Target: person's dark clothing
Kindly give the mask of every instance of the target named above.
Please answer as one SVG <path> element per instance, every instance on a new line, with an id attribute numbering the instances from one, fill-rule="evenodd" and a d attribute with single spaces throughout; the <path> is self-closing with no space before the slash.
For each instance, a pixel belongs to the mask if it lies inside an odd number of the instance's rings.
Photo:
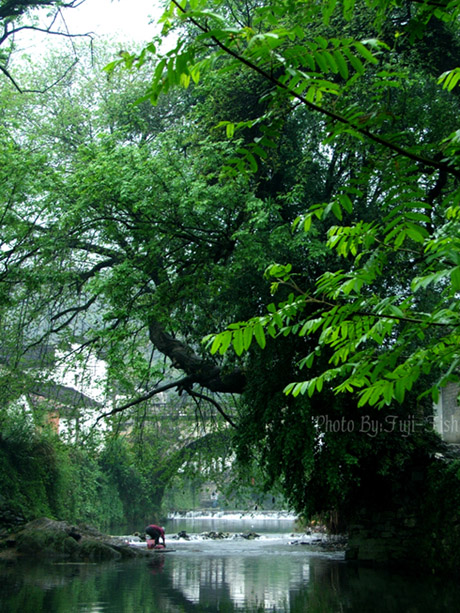
<path id="1" fill-rule="evenodd" d="M 159 526 L 155 525 L 151 525 L 147 526 L 145 530 L 146 534 L 150 536 L 155 542 L 155 546 L 159 544 L 160 537 L 162 539 L 163 543 L 164 546 L 165 544 L 165 532 L 163 528 Z"/>

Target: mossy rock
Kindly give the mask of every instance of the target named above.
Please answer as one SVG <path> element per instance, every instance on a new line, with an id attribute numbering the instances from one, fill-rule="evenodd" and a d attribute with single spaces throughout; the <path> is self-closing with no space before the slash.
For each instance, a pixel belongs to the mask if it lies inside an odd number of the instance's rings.
<path id="1" fill-rule="evenodd" d="M 44 518 L 33 521 L 26 525 L 22 531 L 18 533 L 16 538 L 17 548 L 20 553 L 39 555 L 64 555 L 68 556 L 74 554 L 79 548 L 77 541 L 70 536 L 71 529 L 66 522 L 58 522 Z"/>
<path id="2" fill-rule="evenodd" d="M 138 557 L 145 554 L 146 552 L 138 549 L 132 548 L 126 545 L 110 544 L 110 547 L 119 553 L 123 559 L 129 559 L 133 558 Z"/>
<path id="3" fill-rule="evenodd" d="M 40 518 L 29 523 L 16 536 L 17 552 L 28 555 L 51 557 L 63 557 L 73 560 L 103 561 L 112 560 L 127 559 L 147 554 L 145 552 L 128 546 L 117 539 L 102 534 L 90 526 L 75 526 L 63 521 L 57 521 L 46 518 Z"/>
<path id="4" fill-rule="evenodd" d="M 79 549 L 79 544 L 77 538 L 75 538 L 76 530 L 73 526 L 63 521 L 57 521 L 46 518 L 40 518 L 28 523 L 16 536 L 16 541 L 17 549 L 20 553 L 27 554 L 50 556 L 59 556 L 72 557 L 76 555 Z"/>
<path id="5" fill-rule="evenodd" d="M 78 553 L 80 558 L 90 561 L 99 561 L 116 560 L 122 557 L 121 553 L 114 548 L 104 543 L 97 540 L 93 540 L 87 539 L 77 548 L 79 549 Z"/>

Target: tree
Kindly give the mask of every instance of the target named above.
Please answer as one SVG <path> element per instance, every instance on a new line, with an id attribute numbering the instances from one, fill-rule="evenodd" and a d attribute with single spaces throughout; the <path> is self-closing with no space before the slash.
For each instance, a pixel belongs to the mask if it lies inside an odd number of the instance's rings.
<path id="1" fill-rule="evenodd" d="M 85 0 L 71 0 L 67 2 L 60 0 L 3 0 L 0 4 L 0 26 L 1 30 L 0 37 L 0 55 L 0 71 L 19 92 L 23 92 L 24 88 L 20 84 L 10 67 L 10 64 L 16 49 L 16 40 L 24 32 L 33 32 L 39 34 L 69 38 L 87 37 L 92 38 L 89 33 L 83 34 L 71 33 L 66 26 L 64 14 L 65 10 L 82 4 Z M 47 83 L 42 91 L 52 88 L 55 84 L 65 77 L 65 75 L 78 60 L 75 56 L 56 81 Z M 45 23 L 39 22 L 40 9 L 48 9 Z"/>
<path id="2" fill-rule="evenodd" d="M 363 150 L 363 163 L 325 204 L 317 203 L 293 224 L 308 232 L 315 220 L 327 220 L 327 246 L 343 260 L 342 268 L 321 273 L 314 288 L 301 289 L 290 264 L 273 265 L 268 271 L 274 291 L 282 284 L 292 287 L 291 297 L 265 315 L 212 337 L 212 352 L 224 353 L 231 343 L 240 356 L 254 337 L 263 348 L 266 334 L 318 334 L 318 347 L 302 362 L 309 366 L 318 352 L 329 352 L 330 365 L 317 377 L 289 385 L 286 392 L 295 394 L 320 391 L 325 383 L 337 380 L 335 391 L 358 392 L 361 405 L 389 405 L 394 399 L 401 402 L 420 376 L 436 370 L 438 377 L 432 393 L 449 380 L 458 380 L 458 303 L 455 298 L 460 286 L 460 270 L 458 258 L 458 132 L 449 120 L 437 135 L 431 126 L 440 126 L 435 113 L 445 110 L 451 117 L 458 104 L 454 93 L 446 97 L 440 89 L 452 91 L 460 77 L 459 69 L 451 63 L 443 74 L 437 74 L 439 85 L 427 126 L 407 112 L 401 123 L 388 103 L 404 97 L 404 89 L 415 87 L 408 71 L 423 72 L 417 62 L 408 63 L 409 52 L 421 53 L 417 38 L 443 31 L 454 42 L 459 5 L 412 4 L 407 17 L 396 4 L 369 3 L 355 9 L 347 2 L 304 7 L 296 3 L 288 7 L 273 5 L 255 7 L 250 27 L 234 21 L 225 6 L 218 13 L 206 2 L 189 7 L 173 1 L 163 18 L 166 30 L 179 22 L 191 25 L 199 34 L 186 45 L 180 40 L 175 51 L 159 59 L 148 95 L 155 102 L 160 93 L 178 84 L 186 85 L 222 58 L 224 71 L 249 70 L 263 77 L 271 89 L 269 111 L 259 118 L 237 123 L 223 121 L 228 135 L 263 121 L 265 136 L 259 136 L 231 162 L 238 170 L 257 168 L 257 155 L 263 160 L 274 141 L 266 134 L 276 134 L 276 113 L 281 104 L 300 105 L 323 118 L 326 147 L 349 147 L 354 138 Z M 363 42 L 355 38 L 320 35 L 311 40 L 311 27 L 299 25 L 323 22 L 323 29 L 344 22 L 351 32 L 365 11 L 374 12 L 373 37 Z M 382 220 L 367 220 L 359 207 L 377 206 L 384 212 Z M 384 281 L 394 269 L 410 271 L 406 279 L 395 285 Z M 156 50 L 148 47 L 136 60 L 141 65 L 147 52 Z M 203 58 L 205 43 L 215 45 Z"/>
<path id="3" fill-rule="evenodd" d="M 313 277 L 308 262 L 278 261 L 267 268 L 267 276 L 279 302 L 246 321 L 232 323 L 226 330 L 206 337 L 212 355 L 226 355 L 231 345 L 239 357 L 250 351 L 244 362 L 255 379 L 246 381 L 247 401 L 239 420 L 239 452 L 247 462 L 254 458 L 267 469 L 269 484 L 280 477 L 293 506 L 308 513 L 335 508 L 353 512 L 361 505 L 386 507 L 408 504 L 408 492 L 421 501 L 424 487 L 414 488 L 410 478 L 416 466 L 425 472 L 439 443 L 419 422 L 430 413 L 430 401 L 447 381 L 458 381 L 459 288 L 458 231 L 458 99 L 454 89 L 460 76 L 456 61 L 458 46 L 458 4 L 412 3 L 405 9 L 397 3 L 294 3 L 251 6 L 245 23 L 235 17 L 234 6 L 202 2 L 187 4 L 173 1 L 163 17 L 165 28 L 184 27 L 190 37 L 180 37 L 176 49 L 162 56 L 153 45 L 124 61 L 142 67 L 150 53 L 156 55 L 156 67 L 146 97 L 154 103 L 174 87 L 199 82 L 203 74 L 256 75 L 266 81 L 264 113 L 246 120 L 222 119 L 218 125 L 231 139 L 250 129 L 253 137 L 226 163 L 226 173 L 258 175 L 271 151 L 283 141 L 286 114 L 291 118 L 303 113 L 317 117 L 320 143 L 315 156 L 328 159 L 331 178 L 340 170 L 344 179 L 331 182 L 325 198 L 307 206 L 294 222 L 294 230 L 308 233 L 303 245 L 310 249 L 320 236 L 324 237 L 321 265 Z M 418 434 L 407 438 L 385 425 L 417 419 Z M 370 405 L 382 409 L 374 415 L 377 428 L 373 442 L 362 436 L 372 417 L 359 411 Z M 284 198 L 298 207 L 305 194 L 297 182 Z M 309 368 L 305 381 L 299 368 Z M 254 350 L 254 341 L 267 355 Z M 443 53 L 431 51 L 439 43 Z"/>
<path id="4" fill-rule="evenodd" d="M 268 248 L 260 237 L 252 241 L 254 230 L 250 214 L 262 208 L 247 179 L 221 180 L 215 170 L 232 145 L 224 139 L 198 138 L 192 131 L 191 118 L 184 118 L 184 111 L 196 98 L 172 96 L 154 110 L 149 103 L 133 106 L 146 84 L 141 75 L 114 75 L 101 81 L 82 52 L 79 65 L 46 94 L 18 94 L 12 87 L 2 90 L 4 126 L 2 180 L 1 326 L 3 377 L 3 408 L 26 391 L 44 390 L 43 381 L 54 375 L 57 349 L 65 366 L 84 365 L 91 352 L 107 363 L 106 403 L 116 397 L 118 405 L 107 404 L 99 419 L 111 417 L 113 431 L 124 430 L 122 422 L 148 422 L 152 407 L 146 401 L 175 387 L 198 413 L 211 412 L 215 423 L 209 432 L 177 434 L 184 422 L 175 423 L 175 441 L 164 434 L 138 438 L 149 442 L 143 453 L 146 482 L 159 499 L 174 472 L 213 441 L 215 448 L 221 439 L 216 412 L 232 425 L 231 404 L 216 393 L 242 390 L 245 373 L 229 365 L 226 370 L 205 354 L 200 342 L 210 318 L 232 320 L 241 307 L 244 317 L 251 312 L 246 306 L 253 303 L 249 287 L 239 289 L 247 303 L 235 303 L 235 278 L 240 280 L 247 261 L 261 273 L 262 249 Z M 22 69 L 21 78 L 39 85 L 62 66 L 62 58 L 55 52 L 46 68 L 36 65 Z M 93 67 L 106 65 L 108 51 L 102 48 L 92 56 Z M 268 233 L 268 223 L 261 217 L 258 226 Z M 239 248 L 233 234 L 238 233 Z"/>
<path id="5" fill-rule="evenodd" d="M 26 368 L 29 357 L 45 345 L 60 348 L 63 363 L 84 365 L 91 350 L 108 363 L 107 399 L 118 398 L 115 408 L 108 406 L 100 417 L 114 417 L 109 423 L 115 431 L 123 428 L 122 422 L 146 421 L 150 399 L 175 387 L 183 399 L 188 394 L 200 414 L 206 405 L 223 416 L 227 424 L 236 425 L 235 400 L 225 400 L 223 392 L 243 392 L 248 374 L 231 359 L 218 362 L 208 356 L 200 341 L 213 320 L 216 326 L 251 314 L 270 297 L 262 275 L 267 259 L 274 254 L 291 259 L 292 249 L 288 246 L 289 226 L 300 208 L 269 196 L 274 184 L 293 183 L 281 172 L 278 151 L 256 177 L 220 178 L 221 159 L 233 154 L 235 146 L 209 127 L 225 97 L 235 119 L 243 119 L 250 110 L 254 116 L 261 109 L 257 93 L 240 102 L 249 84 L 258 89 L 258 80 L 221 81 L 218 102 L 208 96 L 213 80 L 184 97 L 171 94 L 154 109 L 149 103 L 132 105 L 147 85 L 143 75 L 114 74 L 103 82 L 93 76 L 82 55 L 78 67 L 46 95 L 47 114 L 43 116 L 45 94 L 20 96 L 10 89 L 3 92 L 6 133 L 3 204 L 3 266 L 2 361 L 6 363 L 4 403 L 38 387 L 37 378 L 52 374 L 55 364 L 35 363 L 35 373 Z M 177 447 L 166 436 L 142 437 L 149 443 L 145 451 L 147 477 L 159 500 L 173 473 L 202 448 L 197 440 L 181 440 Z M 50 66 L 26 68 L 20 78 L 40 85 L 52 69 L 59 73 L 62 60 L 55 53 Z M 223 434 L 206 433 L 198 438 L 215 449 Z M 298 117 L 290 129 L 292 137 L 300 126 L 315 127 L 305 118 Z M 100 49 L 93 59 L 100 66 L 107 62 L 108 51 Z M 297 148 L 287 142 L 286 148 L 294 160 Z M 316 160 L 308 172 L 323 172 Z M 305 250 L 300 249 L 299 266 Z M 185 109 L 192 109 L 184 120 Z"/>
<path id="6" fill-rule="evenodd" d="M 163 391 L 175 388 L 197 400 L 207 399 L 237 431 L 240 456 L 265 467 L 269 484 L 280 480 L 293 507 L 306 513 L 336 508 L 354 510 L 378 492 L 377 505 L 393 499 L 394 486 L 403 492 L 415 465 L 426 462 L 439 444 L 423 430 L 413 438 L 382 430 L 394 415 L 403 423 L 413 414 L 422 419 L 431 401 L 420 404 L 416 397 L 434 384 L 427 377 L 454 355 L 444 348 L 454 337 L 458 306 L 442 304 L 456 289 L 455 241 L 457 170 L 454 132 L 458 106 L 454 91 L 440 91 L 431 73 L 437 66 L 434 58 L 420 66 L 429 49 L 411 36 L 434 25 L 454 42 L 458 36 L 449 12 L 437 11 L 450 23 L 435 22 L 430 5 L 415 6 L 413 21 L 397 6 L 363 5 L 350 7 L 295 4 L 252 7 L 243 21 L 228 4 L 211 12 L 205 5 L 172 5 L 164 16 L 166 30 L 174 19 L 188 28 L 175 49 L 162 55 L 153 44 L 108 66 L 110 79 L 121 78 L 115 68 L 120 63 L 149 72 L 152 52 L 156 58 L 153 80 L 132 115 L 108 114 L 115 122 L 95 121 L 75 147 L 62 146 L 59 157 L 50 149 L 25 178 L 13 164 L 4 212 L 8 248 L 2 254 L 8 310 L 3 315 L 4 339 L 17 329 L 27 344 L 57 338 L 102 352 L 107 360 L 114 392 L 128 396 L 111 414 L 125 413 Z M 337 416 L 340 424 L 357 424 L 362 417 L 358 404 L 382 404 L 376 438 L 365 438 L 357 426 L 345 435 L 330 428 L 325 418 Z M 246 396 L 236 416 L 225 411 L 215 394 L 233 392 Z M 200 343 L 201 337 L 228 324 L 228 329 L 210 338 L 211 356 Z M 265 268 L 279 303 L 270 305 L 270 286 L 261 277 Z M 448 88 L 455 83 L 455 67 L 445 66 Z M 301 382 L 300 366 L 309 366 L 310 380 Z M 167 367 L 154 359 L 153 348 L 165 355 Z M 172 88 L 187 85 L 185 102 Z M 445 260 L 429 257 L 443 247 Z M 65 128 L 57 133 L 60 144 L 68 137 Z M 445 341 L 436 331 L 454 331 Z M 427 348 L 429 361 L 416 366 Z M 106 109 L 113 109 L 114 96 L 108 96 Z M 39 185 L 33 180 L 40 165 L 41 171 Z M 128 86 L 122 98 L 131 102 Z M 149 99 L 158 105 L 148 110 Z"/>
<path id="7" fill-rule="evenodd" d="M 224 139 L 195 136 L 193 122 L 180 117 L 188 101 L 172 97 L 155 109 L 141 105 L 129 116 L 118 115 L 113 105 L 131 104 L 140 86 L 129 77 L 111 77 L 105 88 L 88 81 L 83 65 L 78 88 L 72 76 L 48 93 L 48 107 L 55 110 L 48 116 L 42 117 L 43 97 L 17 98 L 19 105 L 5 108 L 5 121 L 11 126 L 5 158 L 4 207 L 5 248 L 2 252 L 4 287 L 3 339 L 13 357 L 17 348 L 40 344 L 51 338 L 103 351 L 118 393 L 136 383 L 139 402 L 172 386 L 192 392 L 197 384 L 215 393 L 241 392 L 245 378 L 240 368 L 224 368 L 206 355 L 199 343 L 211 319 L 230 321 L 238 314 L 250 315 L 248 304 L 253 304 L 252 288 L 239 284 L 243 304 L 235 303 L 235 279 L 241 279 L 247 262 L 261 274 L 269 229 L 276 216 L 276 207 L 266 208 L 253 192 L 252 181 L 245 177 L 227 179 L 218 177 L 219 159 L 233 151 L 233 145 Z M 173 379 L 160 367 L 151 368 L 152 346 L 165 355 L 176 368 Z M 27 129 L 18 131 L 12 118 L 22 118 Z M 280 245 L 284 239 L 273 237 L 271 246 Z M 97 115 L 90 112 L 93 106 L 101 109 Z M 244 272 L 250 284 L 255 276 Z M 82 106 L 75 100 L 87 100 Z"/>

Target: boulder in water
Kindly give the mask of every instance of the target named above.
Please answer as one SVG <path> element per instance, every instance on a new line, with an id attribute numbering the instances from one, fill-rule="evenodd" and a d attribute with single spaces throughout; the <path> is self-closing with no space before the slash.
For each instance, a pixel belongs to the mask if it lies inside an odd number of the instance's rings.
<path id="1" fill-rule="evenodd" d="M 254 532 L 247 532 L 249 533 L 241 534 L 241 537 L 248 540 L 252 540 L 258 538 L 260 538 L 260 535 Z"/>
<path id="2" fill-rule="evenodd" d="M 115 560 L 122 558 L 129 558 L 148 553 L 138 548 L 131 547 L 121 539 L 103 534 L 91 526 L 82 525 L 77 527 L 64 521 L 58 521 L 47 518 L 40 518 L 26 524 L 22 530 L 16 534 L 15 543 L 17 551 L 21 554 L 27 555 L 64 558 L 74 560 L 96 561 Z"/>

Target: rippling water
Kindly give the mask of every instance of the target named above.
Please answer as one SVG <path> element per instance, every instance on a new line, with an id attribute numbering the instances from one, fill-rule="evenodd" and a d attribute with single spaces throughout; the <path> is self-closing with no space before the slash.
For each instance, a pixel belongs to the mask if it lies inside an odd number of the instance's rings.
<path id="1" fill-rule="evenodd" d="M 432 613 L 457 611 L 460 600 L 460 588 L 452 582 L 430 578 L 411 578 L 348 564 L 343 559 L 343 553 L 322 551 L 316 542 L 310 545 L 292 544 L 291 524 L 258 524 L 250 519 L 238 522 L 237 534 L 255 530 L 261 534 L 261 539 L 249 540 L 236 536 L 223 540 L 206 540 L 199 536 L 200 532 L 212 530 L 229 530 L 229 523 L 215 521 L 206 524 L 204 520 L 178 520 L 168 524 L 167 547 L 175 550 L 164 554 L 155 554 L 150 558 L 119 563 L 97 564 L 45 563 L 32 560 L 0 563 L 0 610 L 10 613 L 95 613 L 99 612 L 116 613 L 256 612 L 313 613 Z M 188 541 L 171 539 L 173 528 L 186 531 L 193 537 Z"/>
<path id="2" fill-rule="evenodd" d="M 229 532 L 235 534 L 251 531 L 263 534 L 269 534 L 282 536 L 286 536 L 293 532 L 295 528 L 295 516 L 289 514 L 273 513 L 268 513 L 264 515 L 261 513 L 249 513 L 237 512 L 231 513 L 215 512 L 206 514 L 191 513 L 186 516 L 176 515 L 169 518 L 166 524 L 166 530 L 171 534 L 176 534 L 183 530 L 190 533 L 199 535 L 200 533 L 213 530 L 218 531 Z"/>

